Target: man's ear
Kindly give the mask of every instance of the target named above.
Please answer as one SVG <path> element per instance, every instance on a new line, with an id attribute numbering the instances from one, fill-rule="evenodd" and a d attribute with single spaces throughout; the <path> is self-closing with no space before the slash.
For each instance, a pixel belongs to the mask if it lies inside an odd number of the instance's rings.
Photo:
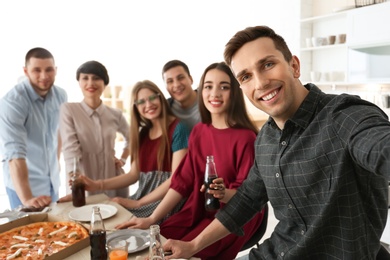
<path id="1" fill-rule="evenodd" d="M 295 78 L 299 78 L 301 74 L 300 73 L 300 62 L 298 57 L 294 55 L 292 58 L 291 62 L 290 63 L 292 69 L 293 75 Z"/>

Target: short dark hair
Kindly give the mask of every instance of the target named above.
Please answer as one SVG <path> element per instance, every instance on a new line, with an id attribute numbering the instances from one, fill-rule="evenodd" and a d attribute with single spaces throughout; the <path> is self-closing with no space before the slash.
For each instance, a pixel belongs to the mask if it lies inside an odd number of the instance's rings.
<path id="1" fill-rule="evenodd" d="M 191 76 L 188 66 L 183 62 L 179 60 L 172 60 L 168 62 L 163 66 L 162 72 L 162 76 L 167 71 L 172 68 L 179 66 L 183 67 L 185 71 L 186 71 L 189 76 Z"/>
<path id="2" fill-rule="evenodd" d="M 256 38 L 266 37 L 270 38 L 273 42 L 276 49 L 280 51 L 283 54 L 284 58 L 287 62 L 291 61 L 292 57 L 291 51 L 289 49 L 285 41 L 281 36 L 277 34 L 270 28 L 266 26 L 257 26 L 253 27 L 248 27 L 245 29 L 236 33 L 229 41 L 225 46 L 224 57 L 226 63 L 230 66 L 231 64 L 232 58 L 237 51 L 246 43 L 258 39 Z"/>
<path id="3" fill-rule="evenodd" d="M 37 48 L 30 49 L 27 53 L 25 57 L 25 66 L 27 66 L 27 64 L 31 58 L 47 59 L 51 58 L 54 62 L 54 58 L 53 56 L 49 51 L 45 49 L 40 47 L 35 47 Z"/>
<path id="4" fill-rule="evenodd" d="M 108 85 L 109 81 L 109 76 L 107 70 L 104 65 L 99 62 L 92 60 L 93 61 L 88 61 L 82 64 L 77 70 L 76 75 L 76 79 L 79 80 L 80 74 L 81 73 L 89 74 L 93 74 L 97 76 L 103 80 L 105 85 Z"/>

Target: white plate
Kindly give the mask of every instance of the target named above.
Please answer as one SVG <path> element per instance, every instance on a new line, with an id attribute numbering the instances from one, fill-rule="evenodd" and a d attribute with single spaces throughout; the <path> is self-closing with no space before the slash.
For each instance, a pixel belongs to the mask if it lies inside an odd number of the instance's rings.
<path id="1" fill-rule="evenodd" d="M 86 222 L 90 221 L 91 219 L 93 208 L 95 206 L 99 206 L 101 215 L 104 220 L 113 216 L 117 213 L 117 208 L 111 205 L 101 204 L 90 204 L 92 205 L 88 205 L 78 208 L 76 208 L 69 212 L 69 218 L 70 218 L 77 221 Z"/>
<path id="2" fill-rule="evenodd" d="M 148 231 L 149 230 L 133 229 L 122 229 L 124 230 L 120 230 L 114 231 L 114 232 L 107 235 L 107 245 L 111 240 L 119 238 L 125 240 L 129 242 L 128 251 L 130 253 L 132 253 L 137 252 L 149 247 L 150 241 L 150 237 Z"/>

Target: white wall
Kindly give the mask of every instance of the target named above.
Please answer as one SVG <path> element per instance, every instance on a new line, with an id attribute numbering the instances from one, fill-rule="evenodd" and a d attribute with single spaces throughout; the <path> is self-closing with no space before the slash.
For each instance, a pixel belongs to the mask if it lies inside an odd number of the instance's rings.
<path id="1" fill-rule="evenodd" d="M 95 59 L 106 65 L 111 79 L 110 85 L 130 86 L 138 80 L 149 79 L 164 88 L 161 76 L 161 69 L 165 62 L 171 59 L 180 59 L 188 64 L 193 75 L 195 88 L 204 68 L 213 62 L 222 61 L 224 45 L 235 32 L 249 26 L 264 24 L 268 25 L 284 36 L 293 49 L 297 50 L 299 33 L 295 33 L 298 29 L 298 15 L 292 11 L 299 8 L 299 0 L 275 0 L 271 1 L 261 0 L 198 0 L 194 1 L 172 0 L 158 0 L 138 1 L 116 0 L 112 1 L 98 0 L 65 1 L 37 0 L 15 0 L 13 1 L 1 1 L 0 6 L 0 97 L 16 83 L 19 77 L 23 75 L 24 56 L 29 49 L 38 46 L 45 47 L 53 53 L 58 69 L 56 84 L 67 89 L 70 101 L 79 101 L 81 96 L 75 77 L 75 71 L 80 64 L 88 60 Z"/>

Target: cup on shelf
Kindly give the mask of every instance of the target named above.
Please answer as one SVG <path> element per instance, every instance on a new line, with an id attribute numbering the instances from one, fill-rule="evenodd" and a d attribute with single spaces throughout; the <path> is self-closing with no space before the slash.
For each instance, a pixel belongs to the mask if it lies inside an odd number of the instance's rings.
<path id="1" fill-rule="evenodd" d="M 310 73 L 311 81 L 314 82 L 318 82 L 320 80 L 321 76 L 321 72 L 317 71 L 311 71 Z"/>
<path id="2" fill-rule="evenodd" d="M 329 45 L 333 45 L 335 43 L 336 37 L 335 35 L 329 35 L 328 38 L 328 43 Z"/>
<path id="3" fill-rule="evenodd" d="M 330 81 L 330 73 L 328 72 L 322 72 L 321 74 L 320 81 L 322 82 L 326 82 Z"/>
<path id="4" fill-rule="evenodd" d="M 312 44 L 314 47 L 318 47 L 321 46 L 326 45 L 327 41 L 328 40 L 324 37 L 314 37 L 310 38 L 312 39 Z"/>
<path id="5" fill-rule="evenodd" d="M 342 44 L 346 42 L 346 34 L 339 34 L 337 37 L 337 43 Z"/>
<path id="6" fill-rule="evenodd" d="M 387 94 L 383 94 L 382 93 L 381 98 L 382 107 L 387 108 L 389 108 L 390 102 L 389 103 L 390 99 L 390 96 Z M 389 193 L 390 191 L 390 181 L 389 183 Z M 390 198 L 390 193 L 389 195 L 389 200 Z M 390 203 L 390 201 L 388 202 Z M 390 204 L 388 205 L 390 206 Z"/>

